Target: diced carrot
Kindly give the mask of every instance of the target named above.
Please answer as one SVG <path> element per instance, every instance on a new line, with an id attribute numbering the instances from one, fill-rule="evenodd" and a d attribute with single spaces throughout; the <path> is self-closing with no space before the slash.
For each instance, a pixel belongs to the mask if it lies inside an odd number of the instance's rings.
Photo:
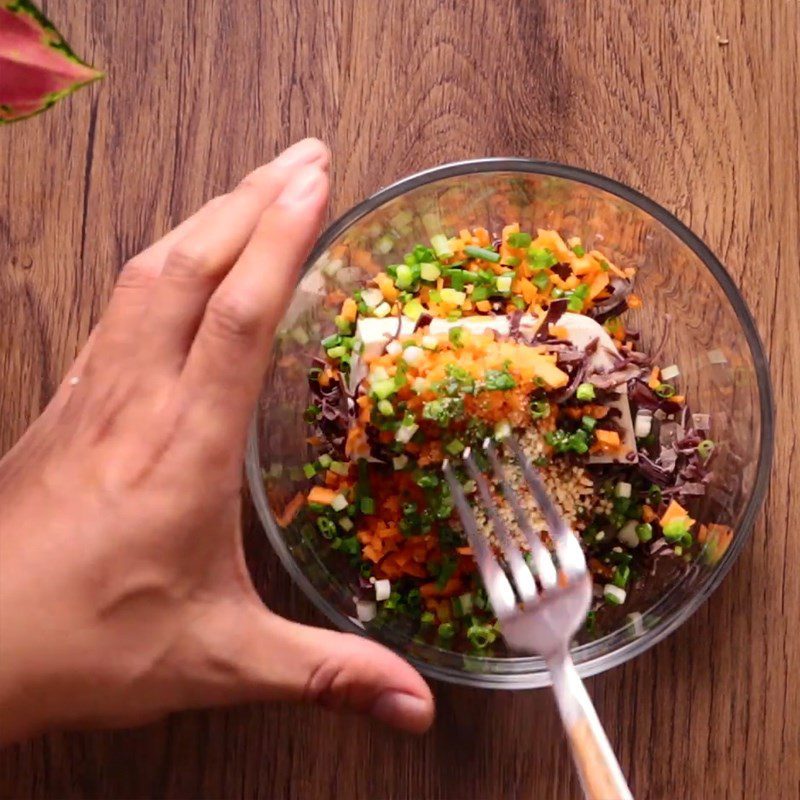
<path id="1" fill-rule="evenodd" d="M 597 441 L 603 448 L 612 450 L 620 448 L 620 439 L 619 434 L 615 431 L 609 431 L 601 429 L 596 429 L 595 434 Z"/>
<path id="2" fill-rule="evenodd" d="M 598 295 L 606 289 L 609 284 L 610 280 L 608 273 L 601 271 L 595 276 L 590 285 L 589 292 L 589 298 L 593 300 L 598 297 Z"/>
<path id="3" fill-rule="evenodd" d="M 675 395 L 669 399 L 674 402 L 679 404 L 683 404 L 685 401 L 685 396 L 683 395 Z"/>
<path id="4" fill-rule="evenodd" d="M 357 305 L 354 299 L 350 298 L 346 298 L 342 306 L 341 315 L 345 320 L 352 323 L 356 321 L 358 309 Z"/>
<path id="5" fill-rule="evenodd" d="M 642 511 L 642 517 L 644 522 L 651 522 L 657 519 L 657 515 L 653 509 L 648 504 L 644 504 Z"/>
<path id="6" fill-rule="evenodd" d="M 551 324 L 549 327 L 549 332 L 551 336 L 561 339 L 569 339 L 569 332 L 567 328 L 563 326 L 553 325 Z"/>
<path id="7" fill-rule="evenodd" d="M 670 522 L 676 520 L 681 520 L 685 519 L 689 521 L 691 526 L 694 522 L 689 516 L 688 512 L 677 501 L 672 500 L 660 520 L 662 528 Z"/>
<path id="8" fill-rule="evenodd" d="M 385 300 L 391 303 L 396 301 L 399 295 L 399 291 L 388 274 L 384 273 L 380 273 L 376 276 L 375 280 Z"/>
<path id="9" fill-rule="evenodd" d="M 477 310 L 483 313 L 487 313 L 491 311 L 491 302 L 487 300 L 479 301 L 475 304 Z"/>
<path id="10" fill-rule="evenodd" d="M 630 294 L 627 299 L 627 304 L 629 308 L 634 309 L 642 307 L 642 300 L 638 295 L 634 294 Z"/>
<path id="11" fill-rule="evenodd" d="M 469 556 L 473 556 L 473 552 L 472 547 L 466 546 L 464 547 L 460 547 L 456 548 L 456 552 L 462 555 Z"/>
<path id="12" fill-rule="evenodd" d="M 705 524 L 701 524 L 698 531 L 697 535 L 697 539 L 698 543 L 703 544 L 706 542 L 708 534 L 708 528 Z"/>
<path id="13" fill-rule="evenodd" d="M 308 495 L 308 503 L 317 503 L 329 506 L 338 493 L 331 489 L 319 486 L 313 486 Z"/>
<path id="14" fill-rule="evenodd" d="M 360 249 L 354 251 L 351 256 L 351 264 L 369 273 L 374 275 L 378 274 L 379 270 L 378 266 L 375 263 L 369 250 Z"/>
<path id="15" fill-rule="evenodd" d="M 276 520 L 280 526 L 284 527 L 290 524 L 302 506 L 305 500 L 304 495 L 299 491 L 285 507 L 282 513 L 276 517 Z"/>
<path id="16" fill-rule="evenodd" d="M 654 390 L 660 386 L 660 371 L 657 366 L 653 366 L 650 375 L 648 379 L 648 387 Z"/>
<path id="17" fill-rule="evenodd" d="M 338 474 L 330 470 L 327 470 L 324 478 L 326 486 L 333 488 L 337 487 L 339 485 L 340 477 Z"/>
<path id="18" fill-rule="evenodd" d="M 475 240 L 477 240 L 478 245 L 482 247 L 488 247 L 491 243 L 491 239 L 488 230 L 482 227 L 476 227 L 473 231 L 473 236 Z"/>

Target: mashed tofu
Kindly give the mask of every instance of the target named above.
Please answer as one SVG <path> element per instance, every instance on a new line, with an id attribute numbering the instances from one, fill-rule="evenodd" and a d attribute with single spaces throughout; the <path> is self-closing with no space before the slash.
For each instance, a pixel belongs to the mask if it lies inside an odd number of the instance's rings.
<path id="1" fill-rule="evenodd" d="M 595 351 L 589 358 L 590 365 L 599 372 L 612 370 L 618 350 L 612 338 L 600 323 L 584 315 L 565 312 L 558 320 L 558 325 L 566 329 L 573 347 L 583 350 L 594 340 L 599 340 Z M 400 335 L 411 335 L 415 326 L 415 322 L 405 316 L 382 318 L 360 318 L 356 327 L 356 338 L 360 343 L 360 356 L 367 354 L 374 355 L 380 354 L 387 343 L 396 337 L 399 328 Z M 472 316 L 453 321 L 435 318 L 430 322 L 429 331 L 433 335 L 447 334 L 452 328 L 459 327 L 478 333 L 491 329 L 502 335 L 508 335 L 510 323 L 509 316 Z M 620 410 L 619 422 L 623 432 L 623 441 L 626 451 L 636 453 L 634 430 L 627 394 L 627 385 L 623 383 L 615 389 L 622 395 L 608 406 Z M 360 357 L 355 356 L 351 368 L 351 389 L 367 374 Z M 520 322 L 520 330 L 530 336 L 538 327 L 538 317 L 524 314 Z M 620 458 L 607 454 L 595 454 L 589 457 L 590 463 L 613 463 Z"/>

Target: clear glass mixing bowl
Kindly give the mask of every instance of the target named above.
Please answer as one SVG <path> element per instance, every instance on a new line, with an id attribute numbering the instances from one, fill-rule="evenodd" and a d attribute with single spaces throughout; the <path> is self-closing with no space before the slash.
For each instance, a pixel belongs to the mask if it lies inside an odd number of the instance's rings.
<path id="1" fill-rule="evenodd" d="M 636 291 L 645 304 L 625 317 L 641 334 L 642 347 L 649 353 L 659 348 L 661 364 L 679 364 L 682 389 L 694 410 L 710 413 L 716 448 L 713 483 L 704 501 L 709 518 L 733 527 L 734 541 L 716 564 L 702 558 L 638 616 L 597 640 L 575 647 L 572 654 L 583 676 L 613 668 L 649 648 L 686 620 L 713 591 L 743 549 L 766 489 L 773 447 L 772 395 L 767 361 L 753 319 L 730 277 L 708 247 L 670 213 L 642 195 L 610 179 L 589 172 L 557 164 L 523 159 L 483 159 L 442 166 L 405 178 L 358 204 L 326 231 L 313 251 L 275 342 L 271 367 L 254 421 L 246 455 L 250 492 L 271 544 L 302 591 L 339 629 L 373 636 L 399 652 L 430 677 L 476 686 L 515 689 L 544 686 L 550 682 L 543 660 L 533 657 L 489 658 L 462 655 L 417 642 L 392 627 L 363 626 L 354 618 L 353 589 L 297 521 L 283 527 L 278 520 L 287 501 L 306 485 L 300 469 L 310 455 L 303 413 L 310 401 L 306 374 L 311 357 L 321 354 L 320 339 L 332 331 L 338 306 L 327 304 L 328 291 L 339 287 L 347 293 L 362 283 L 374 268 L 401 260 L 403 254 L 442 229 L 442 219 L 458 219 L 461 227 L 480 225 L 496 233 L 508 222 L 519 221 L 524 230 L 555 227 L 566 237 L 580 235 L 587 248 L 598 245 L 619 265 L 637 267 Z"/>

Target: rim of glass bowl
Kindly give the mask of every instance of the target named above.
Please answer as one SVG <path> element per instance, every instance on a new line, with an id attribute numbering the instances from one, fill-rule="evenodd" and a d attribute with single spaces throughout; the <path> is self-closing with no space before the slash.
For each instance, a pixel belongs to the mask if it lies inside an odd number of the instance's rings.
<path id="1" fill-rule="evenodd" d="M 353 207 L 329 226 L 319 239 L 303 270 L 303 275 L 333 241 L 355 222 L 375 209 L 409 191 L 442 179 L 491 172 L 522 172 L 559 177 L 601 189 L 626 201 L 650 214 L 693 251 L 715 278 L 729 300 L 743 329 L 753 359 L 759 390 L 761 431 L 759 456 L 755 483 L 731 545 L 715 568 L 707 573 L 700 591 L 689 596 L 677 607 L 668 611 L 655 626 L 634 639 L 627 639 L 622 628 L 598 640 L 575 648 L 573 652 L 580 673 L 584 676 L 596 674 L 622 664 L 650 648 L 670 634 L 695 612 L 715 590 L 738 557 L 751 534 L 756 515 L 764 498 L 772 461 L 774 432 L 772 387 L 767 360 L 753 317 L 728 272 L 704 242 L 666 209 L 635 190 L 610 178 L 579 168 L 541 160 L 499 157 L 453 162 L 410 175 L 378 191 Z M 318 609 L 341 630 L 362 635 L 369 635 L 323 597 L 298 567 L 269 509 L 261 475 L 256 416 L 251 427 L 246 456 L 246 466 L 251 496 L 271 544 L 294 581 Z M 402 653 L 413 665 L 430 678 L 486 688 L 524 689 L 550 685 L 549 675 L 543 660 L 537 657 L 494 659 L 481 659 L 491 671 L 469 671 L 431 663 Z M 673 592 L 669 590 L 646 613 L 651 614 L 666 606 Z M 623 640 L 620 646 L 610 650 L 615 638 Z"/>

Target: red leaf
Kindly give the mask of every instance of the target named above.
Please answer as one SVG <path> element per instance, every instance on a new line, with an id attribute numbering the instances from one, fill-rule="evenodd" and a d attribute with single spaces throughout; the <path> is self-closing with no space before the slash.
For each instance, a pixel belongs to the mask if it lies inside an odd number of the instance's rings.
<path id="1" fill-rule="evenodd" d="M 0 0 L 0 124 L 25 118 L 40 112 L 81 86 L 102 77 L 102 73 L 87 65 L 77 57 L 46 17 L 28 0 Z"/>

